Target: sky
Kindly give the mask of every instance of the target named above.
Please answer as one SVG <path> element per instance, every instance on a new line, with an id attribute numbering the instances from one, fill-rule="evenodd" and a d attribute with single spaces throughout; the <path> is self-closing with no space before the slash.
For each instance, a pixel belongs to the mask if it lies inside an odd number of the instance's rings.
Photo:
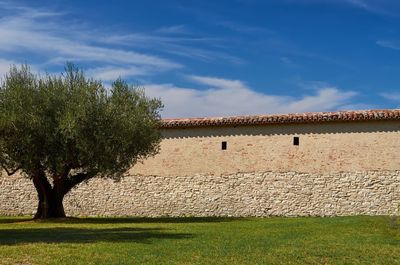
<path id="1" fill-rule="evenodd" d="M 0 0 L 0 76 L 4 76 L 12 64 L 29 64 L 33 71 L 40 73 L 61 74 L 66 62 L 72 62 L 83 70 L 87 76 L 101 80 L 108 87 L 119 77 L 132 84 L 144 87 L 147 96 L 161 98 L 164 104 L 161 117 L 169 118 L 245 115 L 323 111 L 400 108 L 400 0 L 218 0 L 210 1 L 184 0 L 154 1 L 89 0 L 85 1 L 63 0 L 12 1 Z"/>

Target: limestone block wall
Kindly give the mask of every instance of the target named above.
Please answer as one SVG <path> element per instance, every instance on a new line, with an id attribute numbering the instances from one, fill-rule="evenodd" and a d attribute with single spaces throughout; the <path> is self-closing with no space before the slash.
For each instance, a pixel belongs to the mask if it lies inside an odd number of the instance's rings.
<path id="1" fill-rule="evenodd" d="M 198 174 L 191 176 L 129 176 L 118 182 L 101 179 L 94 179 L 74 189 L 64 200 L 67 215 L 78 216 L 234 216 L 325 216 L 348 215 L 399 215 L 400 199 L 400 171 L 341 172 L 332 174 L 318 174 L 287 172 L 270 172 L 259 173 L 241 173 L 226 175 L 204 175 Z M 28 180 L 17 177 L 17 179 L 0 178 L 0 215 L 34 214 L 37 203 L 36 195 L 32 185 Z"/>
<path id="2" fill-rule="evenodd" d="M 34 213 L 36 209 L 38 201 L 36 191 L 34 187 L 32 182 L 28 179 L 24 178 L 19 175 L 16 175 L 9 177 L 5 174 L 1 175 L 0 173 L 0 215 L 30 215 Z"/>

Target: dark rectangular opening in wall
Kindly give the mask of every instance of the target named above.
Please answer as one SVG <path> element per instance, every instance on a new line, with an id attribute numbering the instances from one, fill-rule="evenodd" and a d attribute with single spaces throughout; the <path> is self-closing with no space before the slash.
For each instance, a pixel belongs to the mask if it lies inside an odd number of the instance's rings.
<path id="1" fill-rule="evenodd" d="M 224 150 L 228 149 L 227 148 L 227 142 L 226 141 L 222 141 L 221 149 Z"/>
<path id="2" fill-rule="evenodd" d="M 297 137 L 293 137 L 293 145 L 294 145 L 298 146 L 299 144 L 299 137 L 295 136 Z"/>

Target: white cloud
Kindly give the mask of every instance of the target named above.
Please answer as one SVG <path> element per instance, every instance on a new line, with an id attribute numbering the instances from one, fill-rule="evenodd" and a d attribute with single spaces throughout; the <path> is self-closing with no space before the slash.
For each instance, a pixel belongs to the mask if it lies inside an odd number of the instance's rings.
<path id="1" fill-rule="evenodd" d="M 388 100 L 395 101 L 396 101 L 400 102 L 400 92 L 387 92 L 385 93 L 381 93 L 380 95 L 384 98 Z"/>
<path id="2" fill-rule="evenodd" d="M 144 68 L 142 68 L 134 66 L 128 67 L 111 66 L 107 66 L 105 67 L 91 68 L 86 71 L 86 74 L 91 77 L 98 80 L 107 81 L 112 81 L 117 79 L 118 78 L 127 78 L 135 76 L 135 77 L 144 75 L 148 74 L 148 71 Z"/>
<path id="3" fill-rule="evenodd" d="M 246 85 L 242 81 L 238 80 L 225 79 L 221 78 L 212 77 L 198 76 L 194 75 L 191 75 L 187 76 L 188 79 L 204 85 L 208 85 L 212 87 L 230 89 L 248 89 Z"/>
<path id="4" fill-rule="evenodd" d="M 0 58 L 0 80 L 4 80 L 5 75 L 9 72 L 11 66 L 16 66 L 18 67 L 27 62 L 21 62 L 13 60 L 9 60 Z M 33 64 L 30 64 L 28 65 L 32 73 L 37 74 L 41 74 L 41 72 L 38 66 Z"/>
<path id="5" fill-rule="evenodd" d="M 14 61 L 2 59 L 0 59 L 0 78 L 3 78 L 6 73 L 10 70 L 10 67 L 11 65 L 15 65 L 18 64 Z"/>
<path id="6" fill-rule="evenodd" d="M 115 63 L 154 66 L 158 69 L 168 70 L 181 67 L 180 65 L 174 62 L 154 56 L 144 54 L 126 50 L 103 47 L 96 46 L 83 43 L 78 40 L 71 39 L 59 36 L 47 31 L 38 31 L 23 24 L 17 23 L 11 19 L 11 21 L 0 20 L 0 34 L 2 37 L 0 40 L 0 50 L 8 52 L 14 52 L 23 50 L 33 52 L 40 52 L 48 55 L 48 57 L 55 56 L 63 56 L 68 58 L 72 58 L 84 61 L 100 62 L 105 63 Z"/>
<path id="7" fill-rule="evenodd" d="M 63 64 L 67 61 L 72 61 L 82 64 L 94 64 L 96 69 L 90 69 L 94 76 L 105 80 L 117 76 L 133 77 L 156 74 L 162 72 L 183 68 L 184 66 L 176 60 L 169 58 L 180 56 L 203 62 L 222 61 L 239 64 L 244 62 L 240 59 L 227 53 L 228 49 L 221 44 L 223 40 L 213 37 L 196 35 L 183 25 L 178 25 L 160 28 L 146 32 L 126 32 L 103 30 L 99 28 L 86 26 L 82 21 L 66 21 L 68 11 L 58 12 L 42 8 L 34 8 L 13 2 L 0 0 L 0 37 L 0 52 L 25 61 L 27 56 L 41 61 L 35 63 L 48 67 Z M 118 69 L 122 72 L 117 74 Z"/>
<path id="8" fill-rule="evenodd" d="M 188 79 L 200 84 L 208 86 L 205 90 L 190 88 L 178 87 L 172 84 L 151 84 L 145 85 L 146 94 L 153 97 L 160 97 L 164 103 L 165 108 L 162 114 L 163 117 L 193 117 L 216 116 L 243 115 L 278 113 L 286 113 L 314 111 L 325 111 L 336 110 L 349 103 L 350 99 L 357 94 L 352 91 L 343 91 L 333 87 L 327 87 L 321 88 L 311 95 L 305 95 L 299 98 L 280 95 L 269 95 L 255 91 L 250 88 L 243 82 L 239 80 L 232 80 L 212 77 L 192 76 L 188 76 Z"/>
<path id="9" fill-rule="evenodd" d="M 343 105 L 343 104 L 348 103 L 348 100 L 356 95 L 356 92 L 350 91 L 341 91 L 334 87 L 326 87 L 318 90 L 316 95 L 308 95 L 298 100 L 293 100 L 288 103 L 287 109 L 292 110 L 289 112 L 296 112 L 319 111 L 324 111 L 335 110 Z M 283 108 L 286 109 L 286 107 Z"/>

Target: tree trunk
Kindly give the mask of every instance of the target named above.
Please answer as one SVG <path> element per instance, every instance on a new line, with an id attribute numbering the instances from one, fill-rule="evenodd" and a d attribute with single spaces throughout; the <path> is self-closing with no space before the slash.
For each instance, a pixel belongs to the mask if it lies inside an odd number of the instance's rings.
<path id="1" fill-rule="evenodd" d="M 41 200 L 39 199 L 37 210 L 36 215 L 35 213 L 34 219 L 38 219 L 57 218 L 62 218 L 66 217 L 63 205 L 63 201 L 62 203 L 63 198 L 56 198 L 59 196 L 55 195 L 49 195 L 51 196 L 46 195 L 44 199 Z"/>
<path id="2" fill-rule="evenodd" d="M 55 181 L 52 188 L 50 184 L 44 174 L 38 174 L 33 177 L 33 182 L 38 194 L 38 201 L 39 199 L 36 215 L 35 213 L 34 219 L 60 218 L 66 217 L 63 205 L 63 199 L 65 194 L 64 187 L 64 182 L 61 180 Z"/>

